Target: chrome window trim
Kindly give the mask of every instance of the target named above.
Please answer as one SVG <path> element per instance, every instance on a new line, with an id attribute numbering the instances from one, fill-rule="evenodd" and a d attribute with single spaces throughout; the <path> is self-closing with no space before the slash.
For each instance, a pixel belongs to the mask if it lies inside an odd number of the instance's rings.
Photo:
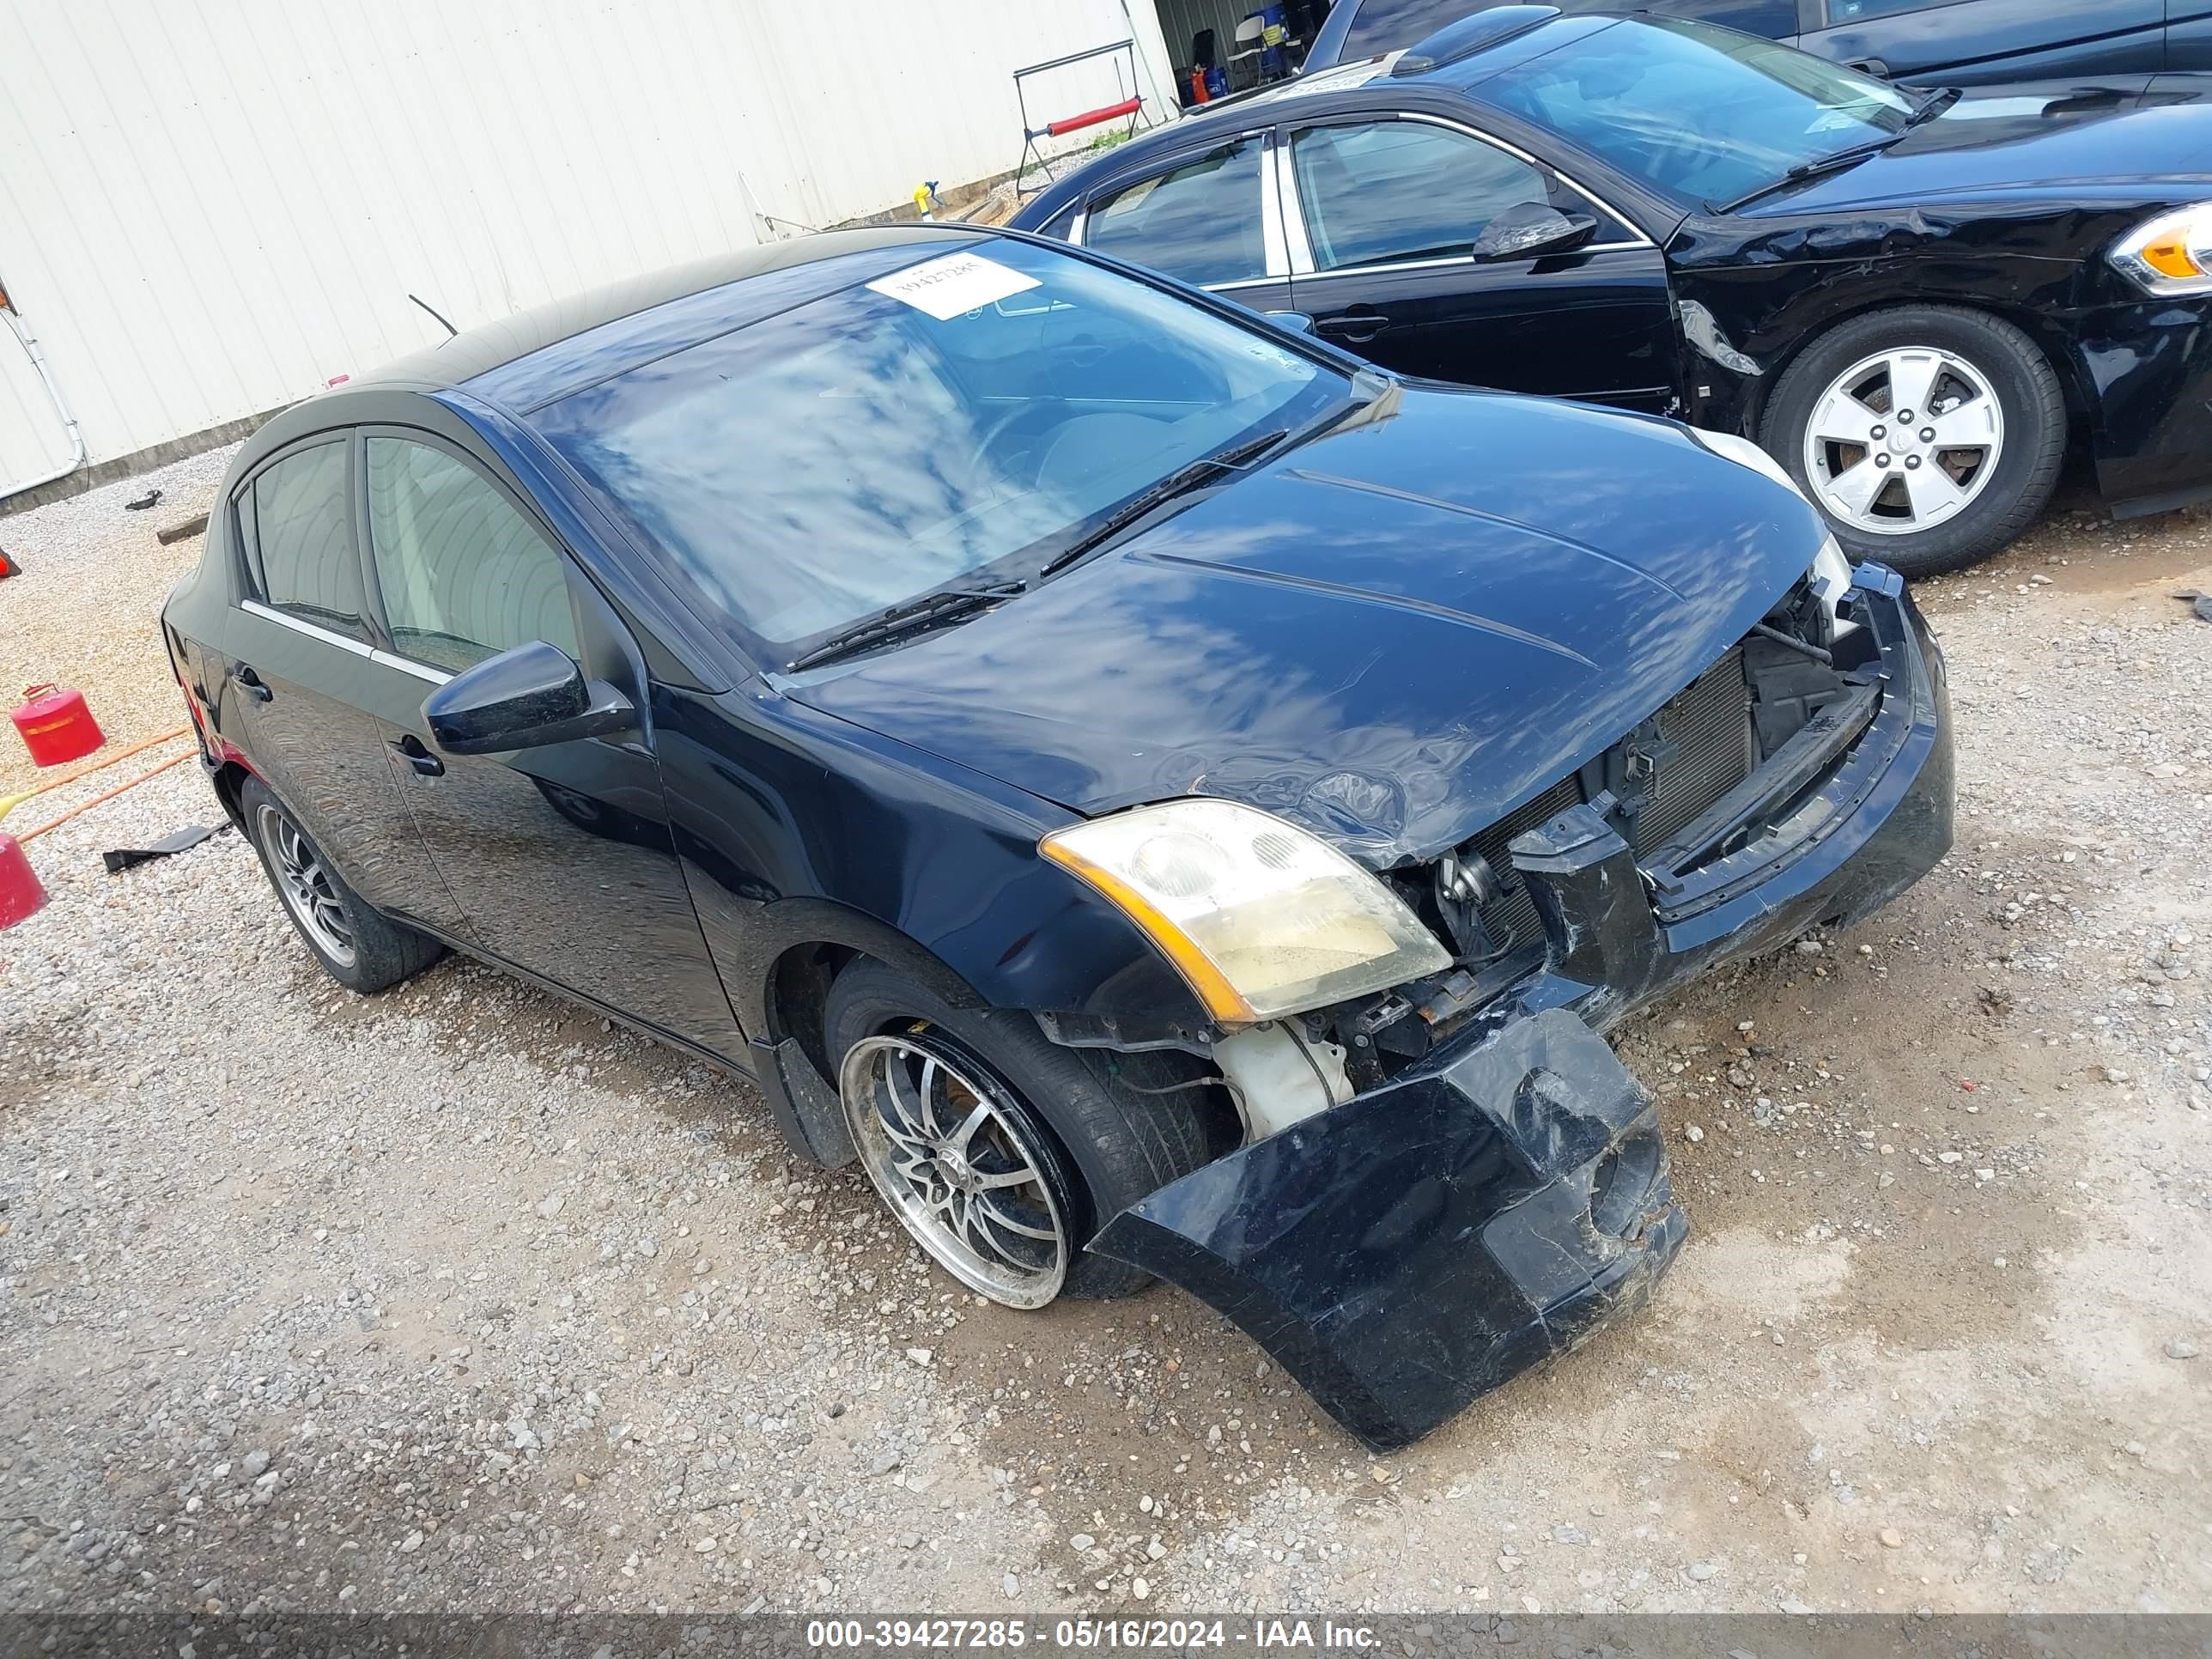
<path id="1" fill-rule="evenodd" d="M 1470 265 L 1475 263 L 1471 255 L 1348 266 L 1304 273 L 1318 281 L 1342 276 Z M 1574 251 L 1575 255 L 1632 250 L 1651 246 L 1645 242 L 1617 241 L 1589 244 Z"/>
<path id="2" fill-rule="evenodd" d="M 1267 276 L 1276 281 L 1287 279 L 1290 270 L 1285 237 L 1285 228 L 1277 178 L 1279 168 L 1278 149 L 1272 130 L 1261 132 L 1259 179 L 1261 224 L 1263 245 L 1263 258 Z"/>
<path id="3" fill-rule="evenodd" d="M 1206 293 L 1227 293 L 1243 289 L 1280 285 L 1286 278 L 1283 276 L 1268 276 L 1241 279 L 1231 282 L 1201 285 Z"/>
<path id="4" fill-rule="evenodd" d="M 1629 239 L 1591 244 L 1576 252 L 1584 253 L 1656 247 L 1631 217 L 1559 168 L 1514 144 L 1464 124 L 1425 113 L 1389 111 L 1366 121 L 1356 119 L 1315 122 L 1304 128 L 1285 131 L 1285 164 L 1279 169 L 1285 222 L 1291 228 L 1291 276 L 1336 276 L 1474 264 L 1470 255 L 1438 259 L 1371 264 L 1321 271 L 1316 267 L 1305 228 L 1302 192 L 1288 155 L 1294 132 L 1319 127 L 1376 124 L 1383 120 L 1415 122 L 1439 127 L 1498 149 L 1547 173 L 1630 232 Z"/>
<path id="5" fill-rule="evenodd" d="M 352 639 L 272 607 L 258 600 L 248 599 L 240 600 L 240 609 L 246 613 L 287 628 L 364 659 L 374 656 L 374 648 L 367 642 Z"/>
<path id="6" fill-rule="evenodd" d="M 368 654 L 373 664 L 401 671 L 436 685 L 444 685 L 454 677 L 450 673 L 381 649 L 372 649 Z"/>
<path id="7" fill-rule="evenodd" d="M 1285 228 L 1290 273 L 1314 274 L 1315 267 L 1309 234 L 1304 214 L 1302 198 L 1296 183 L 1291 156 L 1291 130 L 1284 128 L 1277 136 L 1278 143 L 1270 146 L 1279 149 L 1281 158 L 1278 171 L 1278 206 Z"/>
<path id="8" fill-rule="evenodd" d="M 1079 209 L 1070 224 L 1067 240 L 1071 246 L 1083 246 L 1089 215 L 1087 199 Z"/>

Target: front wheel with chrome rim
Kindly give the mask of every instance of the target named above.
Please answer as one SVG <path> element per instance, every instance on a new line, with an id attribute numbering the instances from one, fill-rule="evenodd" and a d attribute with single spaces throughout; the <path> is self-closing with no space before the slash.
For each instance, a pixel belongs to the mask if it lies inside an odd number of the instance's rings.
<path id="1" fill-rule="evenodd" d="M 840 1090 L 861 1164 L 877 1189 L 929 1255 L 968 1287 L 1012 1308 L 1041 1307 L 1057 1297 L 1066 1280 L 1071 1244 L 1060 1200 L 1043 1169 L 1050 1161 L 1042 1132 L 1003 1085 L 924 1024 L 905 1033 L 865 1038 L 848 1050 L 841 1067 Z"/>
<path id="2" fill-rule="evenodd" d="M 2063 397 L 2051 367 L 2027 336 L 1999 318 L 1962 308 L 1910 306 L 1856 318 L 1819 337 L 1790 366 L 1768 407 L 1760 437 L 1827 518 L 1846 552 L 1918 577 L 1955 568 L 1996 552 L 2023 532 L 2048 502 L 2063 458 L 2068 421 Z"/>
<path id="3" fill-rule="evenodd" d="M 443 954 L 443 945 L 374 910 L 354 891 L 297 817 L 259 779 L 248 777 L 240 787 L 238 802 L 248 836 L 293 927 L 330 976 L 349 989 L 366 994 L 381 990 L 420 971 Z"/>
<path id="4" fill-rule="evenodd" d="M 861 1170 L 927 1256 L 969 1290 L 1012 1309 L 1037 1310 L 1061 1296 L 1102 1297 L 1130 1293 L 1149 1282 L 1142 1272 L 1084 1249 L 1105 1220 L 1224 1151 L 1235 1112 L 1196 1062 L 1179 1055 L 1068 1049 L 1050 1041 L 1028 1012 L 981 1008 L 936 973 L 912 975 L 863 956 L 838 972 L 823 1005 L 823 1038 Z"/>

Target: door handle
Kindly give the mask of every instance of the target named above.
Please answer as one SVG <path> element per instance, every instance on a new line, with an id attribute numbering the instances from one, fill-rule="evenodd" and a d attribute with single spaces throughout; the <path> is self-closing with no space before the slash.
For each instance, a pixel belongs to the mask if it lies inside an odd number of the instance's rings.
<path id="1" fill-rule="evenodd" d="M 264 702 L 272 700 L 273 693 L 251 665 L 241 663 L 234 665 L 230 672 L 230 678 L 251 700 Z"/>
<path id="2" fill-rule="evenodd" d="M 443 761 L 431 752 L 411 733 L 402 738 L 390 740 L 390 745 L 420 775 L 438 776 L 445 774 Z"/>
<path id="3" fill-rule="evenodd" d="M 1352 343 L 1362 343 L 1373 339 L 1387 325 L 1387 318 L 1380 312 L 1364 307 L 1317 320 L 1313 326 L 1316 332 Z"/>

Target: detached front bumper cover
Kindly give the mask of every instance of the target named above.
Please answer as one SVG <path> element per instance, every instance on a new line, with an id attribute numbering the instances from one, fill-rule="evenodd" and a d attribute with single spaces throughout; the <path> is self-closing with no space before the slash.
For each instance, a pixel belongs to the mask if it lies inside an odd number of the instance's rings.
<path id="1" fill-rule="evenodd" d="M 1948 702 L 1940 653 L 1894 573 L 1865 565 L 1856 574 L 1857 604 L 1881 656 L 1863 691 L 1809 725 L 1723 804 L 1729 813 L 1784 810 L 1767 832 L 1736 851 L 1699 863 L 1680 842 L 1644 864 L 1591 807 L 1572 807 L 1512 843 L 1516 868 L 1528 883 L 1547 936 L 1521 972 L 1416 1067 L 1385 1085 L 1194 1172 L 1112 1218 L 1090 1247 L 1174 1282 L 1218 1310 L 1256 1340 L 1346 1427 L 1378 1451 L 1412 1443 L 1494 1386 L 1640 1305 L 1684 1239 L 1653 1103 L 1597 1034 L 1655 996 L 1734 957 L 1779 944 L 1812 924 L 1846 924 L 1893 899 L 1945 856 L 1952 839 L 1953 774 Z"/>
<path id="2" fill-rule="evenodd" d="M 1437 1070 L 1396 1081 L 1192 1173 L 1113 1218 L 1090 1247 L 1182 1285 L 1241 1326 L 1347 1429 L 1375 1450 L 1393 1450 L 1418 1439 L 1498 1383 L 1638 1306 L 1682 1241 L 1686 1224 L 1668 1184 L 1664 1147 L 1651 1097 L 1579 1018 L 1558 1009 L 1508 1023 Z"/>

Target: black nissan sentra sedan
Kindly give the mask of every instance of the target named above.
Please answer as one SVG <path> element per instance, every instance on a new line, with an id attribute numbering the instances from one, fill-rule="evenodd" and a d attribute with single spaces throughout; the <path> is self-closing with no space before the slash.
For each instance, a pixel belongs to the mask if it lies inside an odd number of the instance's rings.
<path id="1" fill-rule="evenodd" d="M 926 1252 L 966 1286 L 1016 1309 L 1171 1279 L 1240 1323 L 1369 1444 L 1397 1445 L 1641 1299 L 1682 1240 L 1653 1103 L 1595 1033 L 1712 963 L 1866 915 L 1931 867 L 1950 842 L 1953 777 L 1941 656 L 1893 573 L 1845 565 L 1814 511 L 1748 443 L 1573 404 L 1402 384 L 1241 308 L 1043 240 L 927 226 L 826 234 L 679 271 L 483 329 L 287 410 L 244 445 L 163 625 L 211 779 L 315 958 L 345 987 L 373 993 L 459 948 L 755 1079 L 795 1148 L 828 1165 L 855 1160 Z"/>
<path id="2" fill-rule="evenodd" d="M 1754 35 L 1669 16 L 1563 14 L 1553 5 L 1485 9 L 1395 54 L 1313 75 L 1121 145 L 1034 199 L 1015 222 L 1152 266 L 1261 309 L 1302 313 L 1317 331 L 1393 372 L 1662 411 L 1759 441 L 1821 507 L 1845 551 L 1918 577 L 1970 562 L 2006 546 L 2046 505 L 2071 453 L 2117 514 L 2135 515 L 2212 496 L 2212 108 L 2197 92 L 2085 86 L 1905 89 Z"/>

